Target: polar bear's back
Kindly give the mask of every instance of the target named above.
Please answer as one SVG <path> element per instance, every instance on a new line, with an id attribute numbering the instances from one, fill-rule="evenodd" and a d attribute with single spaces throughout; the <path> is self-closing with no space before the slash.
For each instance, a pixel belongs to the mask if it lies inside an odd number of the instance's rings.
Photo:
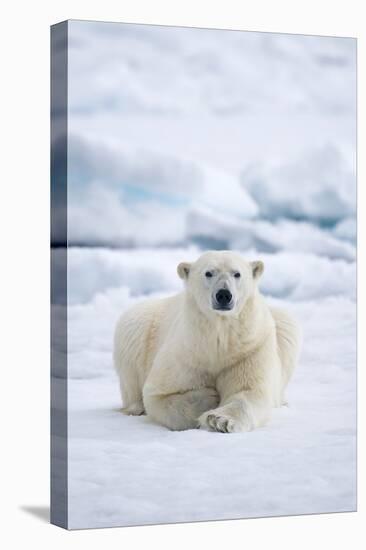
<path id="1" fill-rule="evenodd" d="M 296 322 L 286 311 L 279 308 L 270 307 L 271 314 L 275 322 L 278 351 L 282 368 L 282 377 L 283 387 L 285 387 L 291 377 L 297 361 L 299 353 L 301 336 L 298 325 Z"/>

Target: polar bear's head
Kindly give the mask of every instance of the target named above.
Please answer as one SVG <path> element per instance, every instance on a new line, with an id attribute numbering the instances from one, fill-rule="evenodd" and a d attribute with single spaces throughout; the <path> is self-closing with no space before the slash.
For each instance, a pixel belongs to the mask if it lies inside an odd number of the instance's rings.
<path id="1" fill-rule="evenodd" d="M 213 312 L 222 315 L 239 314 L 248 299 L 253 293 L 256 287 L 257 281 L 264 269 L 263 261 L 247 262 L 240 255 L 230 251 L 210 251 L 200 256 L 196 262 L 191 263 L 183 262 L 179 264 L 177 270 L 179 275 L 186 283 L 186 290 L 192 295 L 201 311 L 207 314 Z"/>

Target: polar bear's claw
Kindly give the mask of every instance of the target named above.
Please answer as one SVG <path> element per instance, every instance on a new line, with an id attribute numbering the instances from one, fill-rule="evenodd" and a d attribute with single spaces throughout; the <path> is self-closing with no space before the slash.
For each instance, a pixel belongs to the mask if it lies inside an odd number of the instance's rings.
<path id="1" fill-rule="evenodd" d="M 233 419 L 227 416 L 215 413 L 213 410 L 201 416 L 199 420 L 200 427 L 213 431 L 224 433 L 231 433 L 235 431 L 235 423 Z"/>

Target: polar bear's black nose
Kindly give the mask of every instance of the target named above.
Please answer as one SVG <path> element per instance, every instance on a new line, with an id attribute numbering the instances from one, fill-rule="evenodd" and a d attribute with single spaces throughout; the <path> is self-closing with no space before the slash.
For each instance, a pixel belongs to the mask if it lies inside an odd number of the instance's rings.
<path id="1" fill-rule="evenodd" d="M 231 302 L 232 296 L 232 295 L 230 291 L 226 289 L 220 289 L 216 294 L 216 300 L 218 304 L 222 307 L 229 306 L 227 305 Z"/>

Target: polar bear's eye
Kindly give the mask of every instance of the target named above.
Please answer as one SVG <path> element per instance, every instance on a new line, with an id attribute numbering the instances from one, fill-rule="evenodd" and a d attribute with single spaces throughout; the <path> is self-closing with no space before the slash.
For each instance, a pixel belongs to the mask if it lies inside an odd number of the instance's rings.
<path id="1" fill-rule="evenodd" d="M 235 278 L 240 278 L 241 276 L 242 275 L 238 272 L 235 272 L 234 275 Z"/>
<path id="2" fill-rule="evenodd" d="M 206 271 L 205 275 L 207 278 L 211 278 L 213 275 L 214 274 L 210 271 Z"/>

